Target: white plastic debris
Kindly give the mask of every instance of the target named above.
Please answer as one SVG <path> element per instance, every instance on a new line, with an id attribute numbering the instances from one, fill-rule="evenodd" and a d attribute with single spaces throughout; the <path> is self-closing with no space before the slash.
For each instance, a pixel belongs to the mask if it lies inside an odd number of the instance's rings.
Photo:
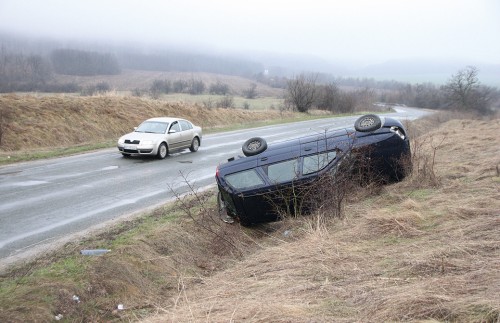
<path id="1" fill-rule="evenodd" d="M 59 320 L 63 319 L 63 315 L 61 314 L 59 314 L 55 316 L 55 320 L 59 321 Z"/>
<path id="2" fill-rule="evenodd" d="M 101 255 L 110 251 L 112 250 L 106 249 L 85 249 L 87 250 L 82 250 L 79 252 L 83 255 Z"/>
<path id="3" fill-rule="evenodd" d="M 124 305 L 122 304 L 118 304 L 117 307 L 118 310 L 123 310 L 124 309 Z"/>
<path id="4" fill-rule="evenodd" d="M 72 299 L 74 299 L 72 300 L 78 303 L 80 302 L 80 298 L 78 296 L 74 295 L 73 295 Z"/>

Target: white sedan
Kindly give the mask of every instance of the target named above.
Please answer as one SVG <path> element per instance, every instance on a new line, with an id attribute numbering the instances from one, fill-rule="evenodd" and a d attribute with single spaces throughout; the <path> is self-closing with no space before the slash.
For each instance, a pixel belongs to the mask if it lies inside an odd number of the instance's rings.
<path id="1" fill-rule="evenodd" d="M 170 152 L 189 148 L 192 152 L 196 152 L 201 144 L 202 132 L 201 127 L 193 125 L 190 121 L 178 118 L 162 117 L 158 117 L 149 119 L 140 124 L 134 131 L 119 138 L 117 145 L 119 152 L 125 157 L 132 155 L 152 155 L 156 156 L 160 159 L 164 159 Z"/>

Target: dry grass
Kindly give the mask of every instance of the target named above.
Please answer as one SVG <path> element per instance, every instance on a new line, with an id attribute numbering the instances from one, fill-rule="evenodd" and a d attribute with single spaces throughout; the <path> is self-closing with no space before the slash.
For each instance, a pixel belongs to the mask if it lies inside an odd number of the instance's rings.
<path id="1" fill-rule="evenodd" d="M 19 95 L 11 94 L 0 96 L 0 115 L 5 116 L 0 121 L 1 135 L 0 149 L 5 152 L 53 147 L 61 147 L 93 143 L 114 141 L 123 134 L 132 131 L 134 127 L 147 118 L 159 116 L 176 116 L 188 119 L 207 130 L 214 129 L 230 125 L 273 120 L 296 116 L 291 113 L 280 114 L 279 111 L 255 111 L 239 109 L 208 109 L 201 106 L 180 102 L 171 102 L 126 96 L 117 96 L 113 95 L 86 97 L 55 95 L 49 96 Z"/>
<path id="2" fill-rule="evenodd" d="M 205 279 L 201 287 L 183 286 L 175 302 L 169 302 L 160 307 L 164 315 L 147 319 L 147 322 L 207 321 L 212 322 L 235 321 L 266 322 L 366 322 L 434 320 L 444 322 L 498 322 L 500 318 L 500 239 L 500 212 L 499 177 L 496 168 L 500 161 L 499 121 L 450 120 L 425 136 L 432 138 L 446 136 L 436 153 L 434 169 L 440 180 L 438 187 L 433 183 L 415 185 L 415 178 L 385 188 L 383 193 L 347 206 L 345 219 L 334 222 L 327 228 L 315 229 L 314 219 L 296 220 L 292 230 L 300 232 L 300 238 L 281 241 L 274 246 L 259 250 L 234 266 Z M 434 149 L 430 139 L 419 138 L 428 143 L 421 148 L 429 154 L 434 154 Z"/>
<path id="3" fill-rule="evenodd" d="M 323 214 L 300 217 L 247 229 L 225 224 L 218 220 L 214 207 L 215 194 L 211 191 L 181 200 L 181 206 L 160 208 L 144 219 L 105 232 L 87 241 L 69 245 L 56 254 L 14 270 L 0 280 L 1 321 L 51 321 L 56 314 L 63 314 L 68 321 L 220 322 L 384 322 L 404 321 L 439 322 L 500 322 L 500 192 L 498 120 L 483 121 L 462 119 L 445 122 L 420 138 L 422 156 L 434 155 L 433 172 L 438 182 L 423 181 L 419 172 L 401 182 L 370 193 L 362 192 L 350 196 L 342 218 L 326 222 L 317 221 Z M 108 247 L 113 251 L 99 257 L 84 257 L 77 254 L 79 249 Z M 80 295 L 81 303 L 74 303 L 70 297 Z M 117 311 L 117 304 L 124 304 L 125 310 Z M 434 149 L 435 139 L 439 138 L 439 149 Z"/>

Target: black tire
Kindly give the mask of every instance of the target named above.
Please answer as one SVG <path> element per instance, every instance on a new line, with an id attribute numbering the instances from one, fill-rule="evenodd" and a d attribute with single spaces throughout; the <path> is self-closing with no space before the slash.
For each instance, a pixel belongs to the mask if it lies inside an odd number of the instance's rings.
<path id="1" fill-rule="evenodd" d="M 242 149 L 244 155 L 247 156 L 253 156 L 259 154 L 263 152 L 267 149 L 267 143 L 265 139 L 258 137 L 253 137 L 248 140 L 243 144 Z"/>
<path id="2" fill-rule="evenodd" d="M 189 148 L 191 152 L 196 152 L 199 148 L 200 142 L 198 138 L 199 137 L 194 137 L 196 138 L 193 138 L 190 148 Z"/>
<path id="3" fill-rule="evenodd" d="M 369 115 L 364 115 L 358 118 L 355 122 L 354 126 L 356 131 L 363 132 L 369 132 L 374 131 L 382 127 L 382 121 L 380 117 L 374 114 L 367 114 Z"/>
<path id="4" fill-rule="evenodd" d="M 168 148 L 166 144 L 165 143 L 161 143 L 158 149 L 157 156 L 158 159 L 165 159 L 168 154 Z"/>

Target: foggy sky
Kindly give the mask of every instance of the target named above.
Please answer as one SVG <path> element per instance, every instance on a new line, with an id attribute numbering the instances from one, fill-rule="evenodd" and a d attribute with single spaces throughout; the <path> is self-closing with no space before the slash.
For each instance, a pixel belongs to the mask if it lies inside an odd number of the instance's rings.
<path id="1" fill-rule="evenodd" d="M 330 61 L 353 62 L 364 64 L 380 63 L 388 60 L 409 58 L 459 60 L 472 64 L 479 63 L 500 64 L 500 0 L 344 0 L 340 1 L 312 0 L 150 0 L 135 1 L 131 0 L 0 0 L 0 32 L 68 39 L 117 43 L 124 41 L 133 41 L 161 46 L 172 44 L 205 48 L 218 51 L 262 51 L 272 53 L 313 55 Z"/>

